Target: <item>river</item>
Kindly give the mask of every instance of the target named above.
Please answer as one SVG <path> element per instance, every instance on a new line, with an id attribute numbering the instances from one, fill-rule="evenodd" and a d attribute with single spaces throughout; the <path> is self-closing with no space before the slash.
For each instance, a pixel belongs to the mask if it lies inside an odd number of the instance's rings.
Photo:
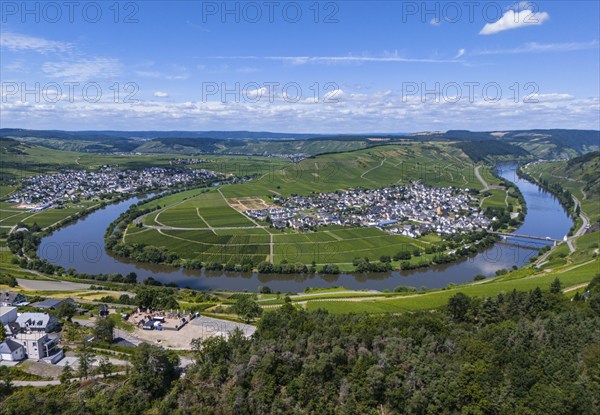
<path id="1" fill-rule="evenodd" d="M 142 264 L 114 257 L 105 251 L 103 237 L 109 224 L 140 199 L 134 198 L 105 207 L 43 239 L 38 250 L 38 256 L 67 269 L 72 268 L 79 272 L 91 274 L 103 274 L 119 273 L 125 275 L 131 272 L 137 273 L 139 281 L 151 277 L 164 283 L 175 282 L 181 287 L 214 290 L 256 291 L 257 287 L 267 285 L 274 291 L 289 292 L 301 292 L 307 287 L 326 287 L 341 286 L 351 289 L 393 290 L 398 285 L 433 288 L 440 288 L 452 283 L 458 284 L 471 281 L 476 273 L 491 277 L 498 269 L 524 266 L 545 242 L 539 241 L 510 239 L 498 243 L 482 252 L 453 263 L 419 270 L 383 273 L 325 275 L 284 275 L 224 272 L 191 271 L 153 264 Z M 518 234 L 561 239 L 569 230 L 573 223 L 557 199 L 534 184 L 517 177 L 515 163 L 498 166 L 499 175 L 517 185 L 525 199 L 528 211 L 523 224 L 518 230 Z"/>

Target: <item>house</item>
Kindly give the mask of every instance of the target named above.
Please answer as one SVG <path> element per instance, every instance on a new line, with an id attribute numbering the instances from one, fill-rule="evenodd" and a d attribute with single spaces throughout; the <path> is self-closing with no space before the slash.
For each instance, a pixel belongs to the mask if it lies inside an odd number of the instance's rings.
<path id="1" fill-rule="evenodd" d="M 16 293 L 8 291 L 3 291 L 5 292 L 0 292 L 0 306 L 5 307 L 22 304 L 27 302 L 27 297 L 20 293 Z"/>
<path id="2" fill-rule="evenodd" d="M 47 333 L 37 332 L 27 332 L 21 331 L 13 340 L 16 342 L 21 344 L 24 348 L 27 358 L 39 360 L 47 358 L 51 358 L 53 363 L 61 358 L 63 351 L 57 347 L 58 343 L 58 337 L 50 337 Z M 61 356 L 54 361 L 53 357 Z"/>
<path id="3" fill-rule="evenodd" d="M 50 298 L 39 302 L 33 303 L 32 306 L 37 308 L 55 310 L 63 303 L 67 302 L 76 305 L 75 301 L 73 299 L 69 298 L 63 299 L 58 299 Z"/>
<path id="4" fill-rule="evenodd" d="M 17 319 L 17 308 L 15 307 L 0 307 L 0 324 L 5 325 L 16 321 Z"/>
<path id="5" fill-rule="evenodd" d="M 14 322 L 10 322 L 10 323 L 4 325 L 5 333 L 6 337 L 14 337 L 18 333 L 21 331 L 20 326 L 18 323 Z"/>
<path id="6" fill-rule="evenodd" d="M 25 359 L 26 355 L 24 346 L 18 342 L 14 341 L 13 339 L 7 338 L 4 342 L 0 343 L 0 360 L 11 361 L 19 361 Z"/>
<path id="7" fill-rule="evenodd" d="M 105 304 L 101 304 L 99 307 L 99 315 L 102 317 L 108 316 L 109 314 L 109 310 L 107 305 Z"/>
<path id="8" fill-rule="evenodd" d="M 58 323 L 58 319 L 54 316 L 47 313 L 31 312 L 26 312 L 21 314 L 17 317 L 16 321 L 21 327 L 22 331 L 31 332 L 43 332 L 47 333 L 52 331 L 56 327 Z"/>

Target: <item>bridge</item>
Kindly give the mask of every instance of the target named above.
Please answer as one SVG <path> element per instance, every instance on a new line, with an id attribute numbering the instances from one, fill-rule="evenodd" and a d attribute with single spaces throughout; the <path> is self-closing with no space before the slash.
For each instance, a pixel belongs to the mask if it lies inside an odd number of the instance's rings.
<path id="1" fill-rule="evenodd" d="M 491 234 L 500 236 L 505 239 L 510 237 L 535 240 L 547 242 L 552 242 L 555 246 L 565 241 L 561 239 L 553 239 L 555 238 L 536 236 L 519 234 L 515 233 L 488 232 Z"/>

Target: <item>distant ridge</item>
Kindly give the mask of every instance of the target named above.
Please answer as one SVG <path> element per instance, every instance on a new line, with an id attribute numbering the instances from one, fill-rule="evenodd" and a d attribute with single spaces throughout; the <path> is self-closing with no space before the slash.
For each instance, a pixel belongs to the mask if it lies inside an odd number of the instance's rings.
<path id="1" fill-rule="evenodd" d="M 333 152 L 341 152 L 404 141 L 446 141 L 455 143 L 475 160 L 483 160 L 490 156 L 512 155 L 524 158 L 567 159 L 600 149 L 600 130 L 543 129 L 496 131 L 479 131 L 457 130 L 408 133 L 316 134 L 243 131 L 130 131 L 108 130 L 69 131 L 55 130 L 34 130 L 3 127 L 0 131 L 0 137 L 11 138 L 39 145 L 62 150 L 104 153 L 167 153 L 187 155 L 206 154 L 287 155 L 302 154 L 308 156 Z"/>

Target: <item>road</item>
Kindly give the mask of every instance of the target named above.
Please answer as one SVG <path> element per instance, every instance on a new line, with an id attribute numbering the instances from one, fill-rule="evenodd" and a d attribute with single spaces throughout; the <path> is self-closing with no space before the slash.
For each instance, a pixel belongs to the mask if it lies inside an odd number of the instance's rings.
<path id="1" fill-rule="evenodd" d="M 571 238 L 575 238 L 580 236 L 584 234 L 589 226 L 590 220 L 589 222 L 589 218 L 586 213 L 583 212 L 580 201 L 574 196 L 572 196 L 575 203 L 579 208 L 580 212 L 580 216 L 582 220 L 582 225 L 575 233 Z"/>
<path id="2" fill-rule="evenodd" d="M 214 230 L 225 230 L 246 229 L 264 229 L 267 227 L 262 225 L 254 226 L 249 226 L 227 227 L 177 227 L 162 225 L 164 226 L 148 225 L 144 225 L 144 228 L 147 228 L 159 230 L 179 230 L 183 231 L 198 230 L 205 230 L 209 231 Z"/>
<path id="3" fill-rule="evenodd" d="M 35 290 L 50 291 L 65 291 L 86 290 L 90 290 L 90 284 L 77 283 L 73 282 L 66 281 L 52 280 L 31 280 L 27 279 L 17 278 L 18 285 L 25 290 L 30 290 L 37 291 Z"/>
<path id="4" fill-rule="evenodd" d="M 583 212 L 580 201 L 573 195 L 572 196 L 573 200 L 577 208 L 578 206 L 580 211 L 579 215 L 582 220 L 582 224 L 573 235 L 567 239 L 567 244 L 571 253 L 575 252 L 574 240 L 580 236 L 584 235 L 588 228 L 590 223 L 589 218 L 586 213 Z"/>
<path id="5" fill-rule="evenodd" d="M 58 385 L 61 383 L 60 380 L 54 379 L 53 380 L 33 381 L 13 381 L 12 384 L 15 387 L 22 387 L 26 386 L 41 387 L 53 385 Z M 100 374 L 98 375 L 93 375 L 88 377 L 88 379 L 96 379 L 104 377 Z M 122 372 L 114 372 L 111 376 L 127 374 L 124 371 Z M 71 378 L 72 382 L 79 378 Z"/>
<path id="6" fill-rule="evenodd" d="M 484 192 L 490 189 L 489 185 L 488 184 L 483 178 L 480 173 L 480 165 L 479 165 L 475 167 L 474 171 L 477 178 L 480 181 L 484 188 L 483 189 Z"/>

